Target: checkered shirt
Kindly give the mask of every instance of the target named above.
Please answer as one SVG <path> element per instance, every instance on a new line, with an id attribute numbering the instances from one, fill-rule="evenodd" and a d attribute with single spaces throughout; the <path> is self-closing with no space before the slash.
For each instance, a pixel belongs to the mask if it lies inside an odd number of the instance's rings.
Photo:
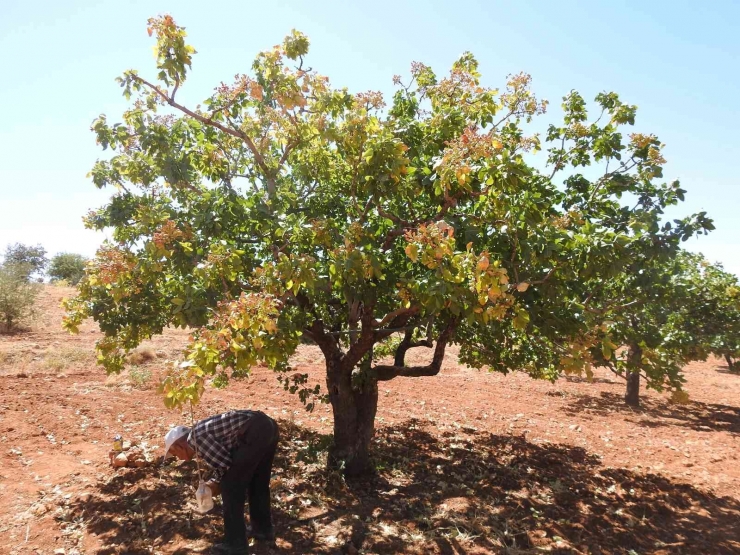
<path id="1" fill-rule="evenodd" d="M 230 467 L 232 463 L 231 453 L 236 444 L 245 423 L 253 416 L 254 412 L 247 410 L 234 410 L 224 413 L 215 415 L 197 422 L 190 431 L 187 440 L 190 445 L 196 452 L 197 456 L 211 468 L 212 472 L 210 480 L 220 482 L 224 474 Z"/>

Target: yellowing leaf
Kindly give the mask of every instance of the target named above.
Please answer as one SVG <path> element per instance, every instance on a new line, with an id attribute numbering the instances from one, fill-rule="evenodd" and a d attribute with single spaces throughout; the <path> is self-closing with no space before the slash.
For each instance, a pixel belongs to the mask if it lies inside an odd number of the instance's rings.
<path id="1" fill-rule="evenodd" d="M 415 263 L 418 259 L 418 249 L 417 245 L 413 244 L 408 244 L 405 249 L 405 252 L 410 259 Z"/>
<path id="2" fill-rule="evenodd" d="M 517 285 L 517 290 L 520 292 L 526 292 L 529 287 L 529 283 L 527 282 L 522 282 Z"/>
<path id="3" fill-rule="evenodd" d="M 456 175 L 458 183 L 461 185 L 465 184 L 467 178 L 467 174 L 462 171 L 458 170 Z"/>
<path id="4" fill-rule="evenodd" d="M 252 97 L 258 100 L 262 100 L 263 98 L 263 92 L 262 88 L 258 83 L 254 82 L 252 82 L 250 86 L 250 93 Z"/>
<path id="5" fill-rule="evenodd" d="M 486 256 L 482 256 L 479 260 L 477 264 L 477 269 L 480 271 L 484 271 L 488 268 L 490 264 L 489 260 Z"/>

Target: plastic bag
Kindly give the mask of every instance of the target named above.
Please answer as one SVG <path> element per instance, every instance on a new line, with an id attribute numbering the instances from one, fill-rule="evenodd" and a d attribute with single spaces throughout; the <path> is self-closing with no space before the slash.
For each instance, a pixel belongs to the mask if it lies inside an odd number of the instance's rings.
<path id="1" fill-rule="evenodd" d="M 211 510 L 214 506 L 211 488 L 202 480 L 200 480 L 196 493 L 196 510 L 200 513 L 205 513 Z"/>

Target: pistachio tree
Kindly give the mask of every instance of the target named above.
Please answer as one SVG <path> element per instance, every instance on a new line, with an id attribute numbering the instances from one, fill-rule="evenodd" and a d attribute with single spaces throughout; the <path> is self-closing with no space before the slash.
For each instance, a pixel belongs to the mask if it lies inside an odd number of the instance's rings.
<path id="1" fill-rule="evenodd" d="M 640 383 L 643 379 L 646 386 L 659 391 L 670 390 L 675 401 L 685 401 L 689 394 L 682 388 L 685 382 L 683 371 L 688 362 L 707 359 L 711 355 L 724 358 L 733 372 L 740 349 L 740 288 L 737 277 L 727 272 L 718 264 L 712 265 L 702 256 L 679 248 L 674 244 L 672 248 L 662 248 L 648 257 L 635 256 L 622 275 L 608 283 L 584 283 L 590 292 L 585 308 L 592 327 L 599 327 L 606 333 L 600 345 L 593 344 L 588 356 L 592 365 L 607 367 L 626 380 L 625 403 L 636 407 L 640 405 Z"/>
<path id="2" fill-rule="evenodd" d="M 587 317 L 588 283 L 610 283 L 624 274 L 636 253 L 659 252 L 711 225 L 703 214 L 687 217 L 669 229 L 659 226 L 663 208 L 683 200 L 679 183 L 661 183 L 661 142 L 651 134 L 623 135 L 623 127 L 634 124 L 636 109 L 611 92 L 596 96 L 596 115 L 590 120 L 585 100 L 575 91 L 564 97 L 564 121 L 550 127 L 545 140 L 526 130 L 531 119 L 544 113 L 548 103 L 535 98 L 527 74 L 511 75 L 501 90 L 482 85 L 475 57 L 466 53 L 441 77 L 425 64 L 413 63 L 408 78 L 394 77 L 397 89 L 388 104 L 379 92 L 352 93 L 336 86 L 305 63 L 310 41 L 295 30 L 280 45 L 258 55 L 250 71 L 219 87 L 197 107 L 184 105 L 177 96 L 187 79 L 195 50 L 187 44 L 185 30 L 167 16 L 149 20 L 149 31 L 156 39 L 156 72 L 151 76 L 130 69 L 118 80 L 131 105 L 116 123 L 101 115 L 92 125 L 99 144 L 113 154 L 96 162 L 90 174 L 95 185 L 113 190 L 110 203 L 86 217 L 88 227 L 112 229 L 112 238 L 89 264 L 78 297 L 68 300 L 65 324 L 73 332 L 84 318 L 95 318 L 105 336 L 98 344 L 99 359 L 108 371 L 120 371 L 127 352 L 168 326 L 187 326 L 194 330 L 183 361 L 162 384 L 167 405 L 198 400 L 207 381 L 221 387 L 259 363 L 289 377 L 290 357 L 303 340 L 318 345 L 326 361 L 326 390 L 309 389 L 300 375 L 290 379 L 310 408 L 319 392 L 333 407 L 334 433 L 329 463 L 353 475 L 367 470 L 380 382 L 439 374 L 447 345 L 459 342 L 464 362 L 498 371 L 523 370 L 535 377 L 554 379 L 563 371 L 587 371 L 590 362 L 582 351 L 608 340 L 608 332 Z M 417 347 L 431 351 L 426 364 L 407 365 L 406 352 Z"/>
<path id="3" fill-rule="evenodd" d="M 737 371 L 740 357 L 740 281 L 736 275 L 726 271 L 721 264 L 711 264 L 701 255 L 684 252 L 679 259 L 680 269 L 676 277 L 677 284 L 685 291 L 681 308 L 677 310 L 672 321 L 672 338 L 674 342 L 690 345 L 693 359 L 698 360 L 706 359 L 709 354 L 725 359 L 730 371 Z"/>
<path id="4" fill-rule="evenodd" d="M 594 325 L 600 325 L 609 338 L 591 352 L 594 365 L 609 368 L 626 381 L 625 403 L 634 407 L 640 406 L 640 384 L 643 379 L 646 386 L 659 391 L 671 390 L 675 401 L 685 401 L 683 369 L 688 362 L 707 358 L 706 320 L 694 317 L 689 307 L 698 305 L 702 302 L 693 286 L 694 265 L 689 253 L 675 249 L 663 249 L 659 255 L 647 257 L 636 256 L 621 276 L 607 284 L 588 283 L 592 293 L 586 310 Z"/>

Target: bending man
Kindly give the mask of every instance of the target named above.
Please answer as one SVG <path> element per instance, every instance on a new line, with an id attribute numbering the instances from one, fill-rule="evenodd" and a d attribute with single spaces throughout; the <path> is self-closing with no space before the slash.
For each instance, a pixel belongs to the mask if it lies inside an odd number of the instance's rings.
<path id="1" fill-rule="evenodd" d="M 207 483 L 214 495 L 221 493 L 223 505 L 224 531 L 224 542 L 214 546 L 215 552 L 232 555 L 247 553 L 247 531 L 244 519 L 245 501 L 248 493 L 251 530 L 250 535 L 258 540 L 274 540 L 274 535 L 271 516 L 271 505 L 269 484 L 273 460 L 279 436 L 277 423 L 262 412 L 246 410 L 236 410 L 212 416 L 198 422 L 191 428 L 180 426 L 171 429 L 165 436 L 165 459 L 170 452 L 181 460 L 191 460 L 196 454 L 211 470 Z"/>

